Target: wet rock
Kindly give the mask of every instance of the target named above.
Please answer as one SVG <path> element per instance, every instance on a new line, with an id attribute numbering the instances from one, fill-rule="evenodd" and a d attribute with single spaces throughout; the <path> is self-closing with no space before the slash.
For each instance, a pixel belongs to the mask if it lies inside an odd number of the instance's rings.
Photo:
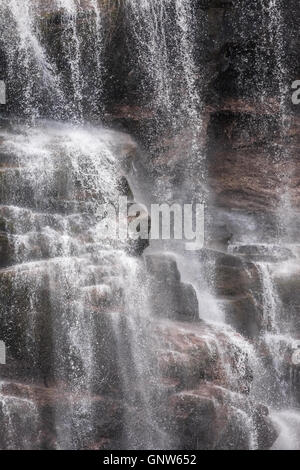
<path id="1" fill-rule="evenodd" d="M 238 395 L 233 396 L 225 389 L 212 384 L 206 383 L 194 389 L 175 394 L 169 399 L 169 407 L 171 419 L 182 449 L 202 449 L 235 450 L 264 449 L 270 449 L 277 438 L 277 434 L 268 416 L 268 409 L 260 405 L 245 401 Z"/>
<path id="2" fill-rule="evenodd" d="M 262 306 L 260 297 L 262 289 L 260 275 L 258 270 L 254 263 L 248 262 L 239 256 L 231 254 L 225 254 L 221 252 L 209 249 L 202 249 L 197 254 L 200 260 L 205 266 L 205 270 L 210 273 L 210 278 L 213 284 L 215 293 L 220 299 L 225 312 L 226 321 L 240 333 L 250 338 L 256 337 L 262 331 L 263 319 Z"/>
<path id="3" fill-rule="evenodd" d="M 250 392 L 253 375 L 249 362 L 249 357 L 239 345 L 241 338 L 234 330 L 225 331 L 221 328 L 215 328 L 202 322 L 198 324 L 165 320 L 156 320 L 155 336 L 159 338 L 159 349 L 158 360 L 161 375 L 165 383 L 170 385 L 170 389 L 183 390 L 198 386 L 205 380 L 240 393 L 246 395 Z"/>
<path id="4" fill-rule="evenodd" d="M 0 268 L 3 267 L 8 266 L 13 260 L 13 254 L 14 252 L 13 247 L 8 237 L 7 233 L 3 232 L 0 232 Z"/>
<path id="5" fill-rule="evenodd" d="M 11 396 L 4 396 L 0 394 L 0 418 L 1 422 L 0 437 L 0 446 L 2 449 L 13 450 L 38 450 L 43 444 L 39 430 L 39 418 L 34 401 L 24 400 Z"/>
<path id="6" fill-rule="evenodd" d="M 159 317 L 172 318 L 170 319 L 185 321 L 196 321 L 199 319 L 198 304 L 196 293 L 192 285 L 181 283 L 180 276 L 176 261 L 171 257 L 165 255 L 157 254 L 155 255 L 146 255 L 146 264 L 151 277 L 150 283 L 151 299 L 151 306 L 153 314 Z"/>
<path id="7" fill-rule="evenodd" d="M 173 257 L 162 254 L 155 254 L 151 255 L 146 255 L 146 263 L 148 271 L 151 275 L 156 277 L 157 280 L 172 284 L 174 282 L 179 282 L 181 277 L 178 269 L 176 261 Z"/>
<path id="8" fill-rule="evenodd" d="M 129 201 L 133 201 L 134 197 L 128 181 L 126 177 L 124 176 L 123 176 L 119 179 L 118 183 L 117 188 L 120 194 L 120 196 L 125 196 L 127 197 Z"/>
<path id="9" fill-rule="evenodd" d="M 180 444 L 180 448 L 185 449 L 203 450 L 224 449 L 246 450 L 250 448 L 248 431 L 242 422 L 238 414 L 229 406 L 224 404 L 223 399 L 223 391 L 209 384 L 205 384 L 197 389 L 182 392 L 171 397 L 169 401 L 169 407 L 173 428 Z"/>
<path id="10" fill-rule="evenodd" d="M 215 265 L 215 287 L 217 295 L 224 297 L 233 297 L 245 295 L 257 291 L 260 287 L 259 273 L 255 265 L 251 263 L 245 263 L 240 258 L 228 255 L 222 255 L 217 258 Z"/>
<path id="11" fill-rule="evenodd" d="M 174 434 L 178 436 L 178 448 L 185 450 L 191 449 L 198 450 L 212 449 L 214 440 L 216 433 L 216 429 L 217 413 L 213 399 L 208 397 L 202 396 L 196 392 L 193 391 L 189 392 L 183 392 L 171 397 L 169 406 L 170 418 Z"/>
<path id="12" fill-rule="evenodd" d="M 236 256 L 222 252 L 223 251 L 216 250 L 209 248 L 204 248 L 198 251 L 197 250 L 197 255 L 202 263 L 211 263 L 232 267 L 240 267 L 242 266 L 242 262 L 238 256 Z"/>
<path id="13" fill-rule="evenodd" d="M 298 207 L 299 203 L 295 188 L 298 183 L 298 174 L 293 173 L 292 169 L 297 160 L 294 145 L 294 140 L 299 140 L 299 134 L 295 137 L 295 132 L 290 129 L 290 134 L 284 143 L 281 140 L 278 122 L 274 116 L 261 116 L 257 107 L 256 114 L 248 114 L 245 109 L 240 113 L 223 112 L 212 114 L 209 129 L 209 177 L 214 197 L 214 202 L 217 206 L 259 212 L 273 212 L 273 220 L 277 219 L 275 212 L 280 205 L 280 192 L 278 188 L 284 190 L 281 175 L 291 174 L 290 183 L 291 191 L 290 196 L 294 206 Z M 283 158 L 283 147 L 285 149 L 288 159 Z"/>
<path id="14" fill-rule="evenodd" d="M 129 237 L 126 244 L 125 249 L 128 253 L 134 256 L 141 256 L 150 243 L 151 218 L 148 212 L 144 207 L 144 206 L 140 208 L 138 204 L 134 209 L 140 209 L 132 216 L 128 216 L 128 233 Z M 131 206 L 129 204 L 129 211 Z"/>
<path id="15" fill-rule="evenodd" d="M 240 256 L 244 259 L 256 262 L 282 262 L 295 257 L 293 253 L 290 249 L 281 246 L 271 245 L 238 245 L 231 248 L 233 254 Z"/>
<path id="16" fill-rule="evenodd" d="M 280 312 L 282 322 L 290 325 L 291 330 L 300 338 L 300 322 L 299 315 L 300 301 L 299 297 L 300 281 L 300 270 L 297 261 L 293 262 L 288 262 L 278 267 L 273 273 L 275 287 L 278 293 L 278 295 L 283 307 Z"/>
<path id="17" fill-rule="evenodd" d="M 22 441 L 24 432 L 26 447 L 29 449 L 33 447 L 48 449 L 54 449 L 57 444 L 57 432 L 61 439 L 60 433 L 64 432 L 64 422 L 63 417 L 67 417 L 70 410 L 85 420 L 85 413 L 92 413 L 94 420 L 88 423 L 93 430 L 92 434 L 86 429 L 78 448 L 95 446 L 95 442 L 107 440 L 112 444 L 121 437 L 123 428 L 122 421 L 124 410 L 122 402 L 105 395 L 90 395 L 88 406 L 83 395 L 70 392 L 62 387 L 52 388 L 46 388 L 40 385 L 17 382 L 7 382 L 2 385 L 0 400 L 5 406 L 10 405 L 10 409 L 4 410 L 4 416 L 2 429 L 9 435 L 8 422 L 6 422 L 9 417 L 5 413 L 10 412 L 14 418 L 14 422 L 9 424 L 14 427 L 14 436 Z M 12 447 L 16 449 L 24 447 L 17 441 L 12 443 Z M 68 431 L 74 434 L 73 439 L 77 439 L 76 430 L 69 427 Z M 36 433 L 36 436 L 27 436 L 30 430 Z M 0 404 L 0 417 L 3 411 Z M 7 448 L 7 443 L 2 447 Z"/>

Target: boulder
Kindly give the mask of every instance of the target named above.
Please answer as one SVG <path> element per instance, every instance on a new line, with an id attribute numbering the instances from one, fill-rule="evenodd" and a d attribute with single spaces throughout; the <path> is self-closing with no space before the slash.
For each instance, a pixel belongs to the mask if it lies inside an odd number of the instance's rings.
<path id="1" fill-rule="evenodd" d="M 300 270 L 297 261 L 289 263 L 289 262 L 282 265 L 273 271 L 274 280 L 274 284 L 280 300 L 284 308 L 281 309 L 280 313 L 282 322 L 300 339 L 300 320 L 299 315 L 300 301 L 299 297 L 300 285 Z"/>
<path id="2" fill-rule="evenodd" d="M 263 309 L 261 299 L 262 288 L 259 270 L 255 264 L 244 259 L 234 254 L 225 254 L 221 252 L 209 249 L 202 249 L 197 253 L 200 260 L 204 265 L 206 271 L 210 273 L 215 293 L 221 300 L 225 314 L 226 321 L 241 334 L 249 338 L 254 338 L 260 334 L 263 326 Z"/>
<path id="3" fill-rule="evenodd" d="M 62 386 L 54 388 L 46 388 L 40 385 L 17 382 L 4 382 L 0 394 L 0 413 L 3 425 L 0 432 L 1 447 L 6 448 L 11 444 L 12 449 L 55 449 L 61 439 L 60 445 L 75 445 L 79 449 L 95 447 L 96 443 L 108 440 L 112 445 L 122 437 L 123 429 L 123 418 L 124 408 L 121 402 L 106 395 L 92 395 L 88 397 L 79 394 L 74 391 L 70 392 L 66 390 Z M 74 424 L 77 419 L 88 420 L 89 425 L 81 435 Z M 13 426 L 14 432 L 14 442 L 5 442 L 5 436 L 10 436 L 9 425 Z M 63 440 L 70 434 L 71 442 Z M 36 435 L 27 435 L 30 430 Z M 95 418 L 90 420 L 91 415 Z M 11 415 L 7 416 L 8 411 Z"/>
<path id="4" fill-rule="evenodd" d="M 217 412 L 213 398 L 202 396 L 193 390 L 189 392 L 182 392 L 171 397 L 169 403 L 169 414 L 172 428 L 174 433 L 178 440 L 178 448 L 185 450 L 207 450 L 212 449 L 216 433 Z"/>
<path id="5" fill-rule="evenodd" d="M 0 268 L 7 266 L 13 262 L 13 260 L 14 250 L 11 242 L 7 234 L 8 233 L 2 232 L 0 230 Z"/>
<path id="6" fill-rule="evenodd" d="M 257 432 L 258 440 L 258 448 L 261 450 L 268 450 L 272 448 L 272 446 L 278 437 L 278 433 L 274 426 L 270 417 L 268 408 L 262 405 L 255 406 L 254 416 L 253 416 Z"/>
<path id="7" fill-rule="evenodd" d="M 146 264 L 150 277 L 150 287 L 151 305 L 152 311 L 155 316 L 185 321 L 196 321 L 199 319 L 198 304 L 196 293 L 192 285 L 182 283 L 180 279 L 180 274 L 175 260 L 170 256 L 160 254 L 146 255 Z"/>

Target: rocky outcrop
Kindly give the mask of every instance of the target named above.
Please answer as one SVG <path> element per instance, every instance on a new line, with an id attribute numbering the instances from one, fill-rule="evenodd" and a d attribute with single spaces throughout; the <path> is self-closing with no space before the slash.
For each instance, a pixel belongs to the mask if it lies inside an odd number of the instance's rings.
<path id="1" fill-rule="evenodd" d="M 238 410 L 227 401 L 220 388 L 208 385 L 204 385 L 198 389 L 187 392 L 180 393 L 171 398 L 169 408 L 171 417 L 173 418 L 173 424 L 179 438 L 180 448 L 186 450 L 191 450 L 195 449 L 200 450 L 228 449 L 235 450 L 246 450 L 253 449 L 258 444 L 260 449 L 268 449 L 276 439 L 277 435 L 272 426 L 266 411 L 263 414 L 259 408 L 254 412 L 254 416 L 249 418 L 245 412 Z M 257 424 L 255 413 L 257 413 L 259 424 L 258 429 Z"/>
<path id="2" fill-rule="evenodd" d="M 288 326 L 285 327 L 290 330 L 296 338 L 300 338 L 299 301 L 300 273 L 299 265 L 297 260 L 284 263 L 284 264 L 274 269 L 273 273 L 275 286 L 282 304 L 284 307 L 281 312 L 281 321 Z"/>
<path id="3" fill-rule="evenodd" d="M 254 245 L 238 245 L 231 248 L 233 254 L 236 254 L 244 259 L 249 260 L 255 262 L 270 262 L 270 263 L 286 261 L 295 257 L 292 250 L 286 247 L 273 245 L 261 245 L 258 244 Z"/>
<path id="4" fill-rule="evenodd" d="M 234 380 L 235 387 L 240 379 L 240 385 L 233 390 L 227 364 L 221 353 L 221 347 L 231 349 L 230 338 L 222 338 L 223 333 L 208 325 L 156 319 L 154 332 L 152 380 L 156 381 L 156 392 L 154 406 L 152 410 L 152 419 L 168 437 L 169 446 L 182 449 L 234 449 L 269 448 L 277 437 L 269 421 L 267 409 L 249 401 L 245 385 L 251 386 L 252 377 L 250 371 L 247 377 L 242 376 L 237 363 L 232 365 L 232 371 L 237 374 Z M 9 402 L 15 409 L 16 422 L 12 423 L 13 430 L 19 429 L 23 413 L 28 414 L 24 407 L 31 405 L 32 418 L 39 430 L 38 437 L 34 439 L 36 448 L 55 449 L 57 437 L 63 430 L 63 424 L 58 417 L 60 413 L 65 417 L 70 411 L 75 412 L 88 406 L 94 419 L 92 436 L 87 431 L 82 442 L 85 448 L 102 449 L 122 448 L 126 441 L 125 426 L 126 422 L 135 422 L 138 413 L 147 413 L 141 409 L 138 400 L 134 404 L 128 401 L 109 372 L 114 367 L 119 370 L 119 363 L 110 366 L 104 375 L 106 383 L 102 383 L 102 391 L 89 397 L 88 402 L 84 392 L 70 390 L 67 384 L 58 387 L 53 383 L 35 383 L 12 380 L 4 380 L 1 387 L 1 404 Z M 102 329 L 101 338 L 113 338 L 112 325 L 107 317 L 105 330 Z M 19 448 L 32 447 L 29 436 L 29 443 L 23 440 L 18 444 Z M 117 349 L 115 344 L 106 354 L 113 354 Z M 0 435 L 2 448 L 6 446 L 5 438 Z M 249 358 L 244 357 L 246 367 Z M 101 368 L 106 363 L 101 360 Z M 20 403 L 20 408 L 16 408 L 16 403 Z M 98 312 L 99 316 L 103 317 L 103 313 Z M 1 366 L 1 373 L 5 366 Z M 101 327 L 105 326 L 102 320 Z"/>
<path id="5" fill-rule="evenodd" d="M 262 289 L 260 274 L 257 266 L 250 261 L 239 256 L 205 248 L 201 250 L 197 253 L 198 257 L 206 272 L 209 273 L 208 280 L 213 286 L 213 292 L 219 298 L 222 303 L 222 307 L 225 313 L 226 322 L 233 326 L 239 333 L 249 338 L 255 338 L 259 336 L 263 327 L 263 311 L 261 295 Z"/>
<path id="6" fill-rule="evenodd" d="M 176 320 L 197 321 L 199 316 L 198 311 L 198 302 L 195 290 L 191 285 L 182 283 L 180 279 L 180 274 L 175 259 L 160 253 L 146 256 L 146 265 L 151 276 L 150 283 L 150 288 L 151 308 L 155 316 L 169 318 Z"/>

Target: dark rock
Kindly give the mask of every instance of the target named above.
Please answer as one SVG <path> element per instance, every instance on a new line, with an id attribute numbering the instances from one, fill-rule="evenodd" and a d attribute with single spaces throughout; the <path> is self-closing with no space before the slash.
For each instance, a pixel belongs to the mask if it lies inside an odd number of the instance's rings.
<path id="1" fill-rule="evenodd" d="M 240 258 L 228 255 L 218 256 L 215 267 L 215 287 L 217 295 L 224 297 L 232 297 L 246 295 L 258 291 L 260 287 L 260 282 L 259 273 L 255 265 L 251 263 L 244 263 Z"/>
<path id="2" fill-rule="evenodd" d="M 3 232 L 0 231 L 0 268 L 3 267 L 8 266 L 13 260 L 13 254 L 14 252 L 13 247 L 8 237 L 7 233 Z"/>
<path id="3" fill-rule="evenodd" d="M 281 262 L 295 257 L 293 253 L 290 249 L 284 247 L 273 245 L 240 245 L 232 247 L 232 253 L 239 256 L 243 257 L 245 259 L 256 262 Z"/>
<path id="4" fill-rule="evenodd" d="M 223 305 L 225 310 L 226 323 L 230 324 L 234 328 L 241 334 L 246 337 L 253 339 L 257 338 L 261 334 L 263 327 L 263 320 L 262 309 L 257 304 L 257 303 L 251 294 L 245 295 L 245 296 L 235 299 L 224 301 Z"/>
<path id="5" fill-rule="evenodd" d="M 226 380 L 218 352 L 206 339 L 211 333 L 208 327 L 203 323 L 199 324 L 179 323 L 172 322 L 165 324 L 159 322 L 156 327 L 155 334 L 160 340 L 160 352 L 158 357 L 160 373 L 167 384 L 167 378 L 178 389 L 183 389 L 192 388 L 198 385 L 202 380 L 216 381 L 226 384 Z"/>
<path id="6" fill-rule="evenodd" d="M 297 337 L 300 337 L 300 320 L 299 315 L 300 301 L 299 297 L 300 285 L 300 272 L 296 263 L 290 265 L 290 269 L 284 270 L 281 273 L 280 269 L 274 272 L 274 284 L 280 300 L 284 308 L 279 312 L 281 320 L 284 324 L 289 324 L 289 327 Z"/>
<path id="7" fill-rule="evenodd" d="M 216 430 L 217 413 L 213 399 L 208 397 L 202 396 L 196 392 L 182 392 L 179 394 L 171 397 L 169 407 L 172 425 L 174 432 L 178 437 L 178 448 L 185 450 L 203 450 L 212 449 Z"/>
<path id="8" fill-rule="evenodd" d="M 269 411 L 267 407 L 262 406 L 257 406 L 254 412 L 254 421 L 256 426 L 258 438 L 258 445 L 259 449 L 264 450 L 270 449 L 278 437 L 278 433 L 274 427 L 271 420 L 269 416 Z"/>
<path id="9" fill-rule="evenodd" d="M 180 280 L 180 274 L 178 270 L 176 261 L 171 257 L 164 255 L 156 254 L 156 255 L 146 255 L 146 264 L 151 277 L 150 292 L 151 290 L 151 306 L 153 314 L 159 317 L 171 318 L 175 320 L 190 321 L 196 321 L 199 319 L 198 304 L 196 293 L 192 285 L 182 283 Z"/>
<path id="10" fill-rule="evenodd" d="M 208 384 L 204 384 L 199 388 L 173 395 L 169 401 L 169 409 L 171 422 L 177 435 L 178 443 L 180 449 L 201 450 L 211 450 L 215 449 L 222 450 L 247 450 L 256 448 L 256 444 L 259 449 L 269 449 L 277 438 L 277 434 L 267 417 L 259 413 L 259 406 L 257 409 L 257 414 L 253 417 L 250 410 L 244 412 L 243 408 L 231 407 L 229 403 L 225 406 L 223 393 L 227 390 L 223 390 Z M 256 443 L 256 435 L 259 439 Z"/>
<path id="11" fill-rule="evenodd" d="M 158 281 L 163 281 L 169 284 L 175 283 L 180 281 L 180 274 L 177 265 L 176 260 L 170 256 L 162 254 L 152 254 L 146 256 L 146 262 L 147 268 L 150 274 L 155 277 Z"/>

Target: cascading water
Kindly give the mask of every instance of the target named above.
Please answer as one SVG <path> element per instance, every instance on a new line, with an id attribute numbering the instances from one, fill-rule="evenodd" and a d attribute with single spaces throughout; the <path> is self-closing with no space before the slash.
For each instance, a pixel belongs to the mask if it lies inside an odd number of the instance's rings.
<path id="1" fill-rule="evenodd" d="M 25 328 L 22 335 L 26 344 L 14 344 L 15 352 L 31 364 L 31 374 L 38 375 L 50 388 L 53 381 L 60 383 L 61 393 L 65 393 L 64 413 L 57 407 L 54 419 L 58 448 L 72 448 L 85 447 L 95 431 L 93 424 L 93 396 L 96 386 L 101 388 L 101 365 L 95 366 L 97 319 L 92 307 L 98 303 L 110 305 L 110 297 L 120 292 L 118 309 L 122 307 L 130 317 L 128 331 L 134 331 L 135 323 L 134 308 L 141 310 L 143 295 L 141 291 L 139 303 L 132 304 L 130 284 L 137 280 L 132 271 L 132 261 L 124 252 L 101 239 L 101 215 L 96 215 L 101 203 L 117 201 L 118 167 L 116 148 L 132 143 L 123 135 L 103 130 L 77 128 L 49 123 L 32 129 L 18 128 L 15 133 L 3 132 L 2 152 L 15 163 L 2 172 L 2 194 L 1 219 L 7 231 L 8 243 L 11 247 L 9 264 L 16 263 L 2 272 L 3 287 L 7 284 L 2 293 L 2 322 L 7 325 L 7 331 L 14 335 L 16 327 Z M 8 312 L 4 301 L 8 294 L 8 288 L 18 293 Z M 52 348 L 52 364 L 42 363 L 47 346 Z M 138 342 L 132 337 L 132 347 L 138 348 Z M 134 361 L 138 366 L 138 353 L 135 351 Z M 42 311 L 48 321 L 43 325 L 46 319 L 41 319 Z M 16 320 L 21 310 L 23 318 Z M 95 367 L 100 367 L 99 373 L 95 373 Z M 95 384 L 95 375 L 100 384 Z M 126 295 L 122 302 L 122 291 Z M 24 209 L 16 204 L 24 204 Z M 112 312 L 112 316 L 121 315 Z"/>
<path id="2" fill-rule="evenodd" d="M 39 442 L 38 434 L 40 427 L 38 411 L 34 402 L 29 400 L 17 398 L 12 396 L 1 396 L 0 400 L 1 418 L 2 427 L 1 434 L 1 439 L 4 443 L 5 448 L 9 450 L 21 449 L 22 450 L 29 450 L 34 448 L 33 441 Z M 14 431 L 18 429 L 18 434 Z"/>
<path id="3" fill-rule="evenodd" d="M 141 84 L 143 96 L 154 116 L 155 123 L 150 128 L 151 147 L 156 148 L 156 136 L 167 131 L 168 135 L 175 136 L 176 151 L 186 156 L 186 164 L 182 171 L 180 188 L 177 195 L 172 187 L 171 201 L 175 198 L 181 200 L 184 193 L 186 198 L 192 197 L 193 192 L 191 188 L 192 176 L 196 170 L 200 177 L 195 191 L 201 196 L 201 200 L 205 200 L 205 167 L 204 162 L 202 108 L 201 91 L 204 87 L 205 78 L 204 70 L 196 65 L 196 36 L 201 42 L 206 26 L 206 19 L 204 14 L 202 25 L 203 31 L 197 30 L 196 17 L 196 7 L 192 1 L 186 0 L 167 1 L 163 0 L 126 0 L 125 5 L 129 39 L 131 43 L 133 57 L 137 59 L 132 65 L 136 75 L 141 75 Z M 168 198 L 164 175 L 160 175 L 156 180 L 152 193 L 152 198 Z"/>
<path id="4" fill-rule="evenodd" d="M 233 2 L 198 2 L 187 0 L 53 0 L 0 0 L 0 48 L 5 57 L 9 120 L 1 120 L 0 152 L 0 324 L 8 350 L 8 365 L 1 367 L 0 414 L 0 441 L 2 448 L 109 449 L 188 449 L 195 448 L 222 449 L 299 448 L 299 434 L 297 374 L 291 359 L 297 338 L 286 298 L 289 285 L 281 270 L 294 274 L 291 265 L 297 265 L 298 253 L 292 239 L 291 221 L 293 214 L 291 194 L 292 166 L 279 179 L 283 197 L 276 196 L 277 205 L 260 234 L 272 243 L 262 245 L 254 223 L 250 237 L 244 224 L 257 200 L 252 187 L 246 189 L 248 207 L 244 215 L 233 211 L 230 216 L 238 227 L 202 249 L 189 253 L 181 242 L 150 243 L 149 249 L 131 241 L 103 239 L 103 205 L 118 208 L 120 196 L 126 196 L 129 205 L 140 198 L 150 208 L 151 202 L 207 202 L 209 212 L 217 194 L 227 200 L 235 193 L 232 175 L 227 189 L 207 190 L 216 177 L 210 175 L 221 142 L 222 151 L 228 151 L 230 139 L 236 139 L 234 152 L 240 154 L 253 142 L 253 129 L 259 129 L 260 141 L 266 141 L 272 119 L 266 110 L 276 94 L 279 108 L 277 129 L 272 128 L 271 158 L 279 174 L 288 151 L 282 147 L 290 126 L 285 96 L 287 73 L 283 35 L 285 18 L 279 1 L 260 2 L 257 35 L 248 43 L 247 15 L 255 15 L 247 0 L 241 15 Z M 260 111 L 239 92 L 243 87 L 243 53 L 254 48 Z M 113 124 L 134 134 L 141 142 L 141 150 L 127 133 L 106 129 Z M 233 120 L 245 112 L 242 133 Z M 223 153 L 223 173 L 234 158 Z M 273 62 L 275 85 L 267 86 Z M 238 25 L 231 39 L 231 14 Z M 123 225 L 122 215 L 116 216 L 115 226 Z M 267 55 L 267 67 L 262 61 L 261 50 Z M 238 73 L 231 67 L 240 60 Z M 220 88 L 228 91 L 220 97 Z"/>
<path id="5" fill-rule="evenodd" d="M 299 412 L 296 410 L 291 410 L 287 411 L 279 412 L 273 414 L 273 418 L 274 422 L 278 429 L 280 433 L 279 437 L 273 447 L 274 450 L 299 450 L 299 431 L 300 427 L 299 418 Z"/>
<path id="6" fill-rule="evenodd" d="M 82 15 L 86 15 L 82 3 L 74 0 L 57 0 L 49 7 L 42 0 L 37 2 L 12 0 L 0 2 L 1 16 L 4 20 L 1 25 L 0 40 L 6 53 L 8 81 L 10 85 L 11 93 L 17 96 L 16 100 L 18 112 L 30 118 L 36 118 L 45 115 L 45 106 L 47 116 L 57 119 L 71 119 L 79 120 L 83 119 L 84 114 L 97 115 L 101 107 L 103 64 L 103 45 L 101 13 L 98 0 L 89 0 L 88 18 L 90 34 L 86 34 L 81 27 Z M 55 24 L 50 23 L 54 16 L 60 25 L 61 31 L 60 42 L 56 43 L 55 32 Z M 54 43 L 52 48 L 47 48 L 47 33 Z"/>

